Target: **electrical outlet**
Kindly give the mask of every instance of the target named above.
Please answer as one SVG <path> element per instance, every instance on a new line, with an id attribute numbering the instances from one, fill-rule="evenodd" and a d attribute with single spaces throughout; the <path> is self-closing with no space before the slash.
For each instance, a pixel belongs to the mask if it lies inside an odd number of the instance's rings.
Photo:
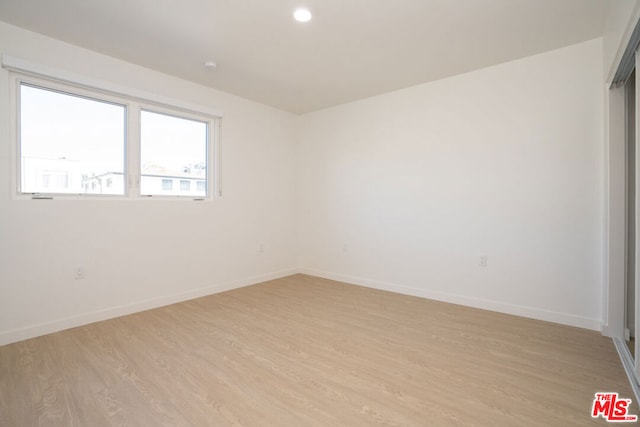
<path id="1" fill-rule="evenodd" d="M 85 279 L 85 272 L 84 267 L 80 266 L 78 267 L 76 267 L 74 271 L 74 279 L 77 280 Z"/>
<path id="2" fill-rule="evenodd" d="M 487 267 L 488 265 L 488 259 L 487 255 L 481 255 L 480 258 L 479 265 L 482 267 Z"/>

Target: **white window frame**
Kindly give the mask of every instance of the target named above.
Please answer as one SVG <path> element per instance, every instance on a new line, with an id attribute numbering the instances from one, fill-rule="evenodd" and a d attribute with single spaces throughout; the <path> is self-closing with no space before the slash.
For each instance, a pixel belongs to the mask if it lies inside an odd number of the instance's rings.
<path id="1" fill-rule="evenodd" d="M 221 169 L 221 128 L 222 114 L 216 110 L 116 85 L 109 82 L 90 79 L 63 71 L 48 68 L 6 55 L 2 55 L 2 66 L 9 70 L 11 126 L 12 152 L 12 186 L 15 190 L 12 195 L 17 199 L 86 199 L 97 200 L 101 199 L 114 200 L 182 200 L 211 201 L 222 196 Z M 92 194 L 42 193 L 23 193 L 21 187 L 20 124 L 20 88 L 22 83 L 68 94 L 125 106 L 126 114 L 125 127 L 124 168 L 125 186 L 124 195 Z M 160 113 L 207 123 L 207 187 L 206 196 L 166 195 L 140 195 L 141 167 L 141 158 L 140 123 L 142 110 Z"/>
<path id="2" fill-rule="evenodd" d="M 129 172 L 128 157 L 128 141 L 131 140 L 127 123 L 131 120 L 130 103 L 121 98 L 59 83 L 40 78 L 25 76 L 15 73 L 10 73 L 10 80 L 14 87 L 12 91 L 13 96 L 11 108 L 16 120 L 11 120 L 15 127 L 14 140 L 16 157 L 14 162 L 16 166 L 15 177 L 16 183 L 15 187 L 18 198 L 66 198 L 70 197 L 81 198 L 94 197 L 115 198 L 128 197 L 128 184 L 124 188 L 124 195 L 99 194 L 41 192 L 37 193 L 22 191 L 22 155 L 21 133 L 20 129 L 21 121 L 20 111 L 21 111 L 20 99 L 21 85 L 26 85 L 39 89 L 48 90 L 66 95 L 76 96 L 86 99 L 122 106 L 125 114 L 123 118 L 125 132 L 123 144 L 123 173 L 126 178 Z"/>
<path id="3" fill-rule="evenodd" d="M 140 195 L 140 185 L 141 173 L 140 169 L 141 165 L 141 140 L 140 136 L 141 116 L 140 112 L 145 111 L 183 119 L 187 119 L 207 123 L 207 147 L 206 151 L 207 163 L 206 183 L 213 183 L 213 187 L 206 186 L 206 195 L 204 199 L 210 199 L 213 193 L 221 195 L 218 179 L 217 186 L 212 178 L 219 175 L 215 173 L 211 169 L 219 170 L 219 164 L 214 164 L 215 160 L 219 159 L 218 140 L 216 129 L 217 125 L 215 119 L 198 114 L 187 112 L 178 111 L 174 108 L 159 105 L 151 106 L 148 104 L 141 104 L 137 114 L 138 138 L 138 149 L 136 154 L 139 155 L 136 166 L 138 167 L 138 184 L 136 189 Z M 199 200 L 203 199 L 202 196 L 172 195 L 141 195 L 144 198 L 159 198 L 157 197 L 175 198 L 175 197 Z"/>

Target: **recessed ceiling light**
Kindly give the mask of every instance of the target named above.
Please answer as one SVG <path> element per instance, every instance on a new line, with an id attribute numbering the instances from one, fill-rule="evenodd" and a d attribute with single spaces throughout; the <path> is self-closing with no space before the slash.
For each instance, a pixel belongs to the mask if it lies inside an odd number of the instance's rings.
<path id="1" fill-rule="evenodd" d="M 299 8 L 295 10 L 293 15 L 295 20 L 299 22 L 307 22 L 311 20 L 312 16 L 311 12 L 308 9 L 304 8 Z"/>
<path id="2" fill-rule="evenodd" d="M 214 71 L 217 69 L 217 65 L 214 61 L 208 60 L 203 63 L 204 68 L 208 71 Z"/>

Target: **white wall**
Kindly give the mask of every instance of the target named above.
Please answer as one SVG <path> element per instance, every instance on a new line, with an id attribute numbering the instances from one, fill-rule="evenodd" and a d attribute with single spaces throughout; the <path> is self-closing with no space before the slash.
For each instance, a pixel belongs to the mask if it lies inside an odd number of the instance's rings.
<path id="1" fill-rule="evenodd" d="M 299 267 L 306 272 L 365 285 L 597 329 L 601 322 L 603 246 L 603 56 L 601 39 L 299 117 L 0 23 L 0 52 L 68 71 L 223 111 L 223 198 L 212 203 L 152 201 L 18 200 L 12 197 L 11 172 L 12 159 L 7 102 L 0 103 L 0 345 L 51 331 L 292 273 Z M 0 70 L 0 99 L 7 99 L 9 89 L 6 70 Z M 72 272 L 77 265 L 85 266 L 87 279 L 74 281 Z M 488 255 L 488 267 L 477 266 L 481 254 Z"/>
<path id="2" fill-rule="evenodd" d="M 600 328 L 603 254 L 603 78 L 602 39 L 598 39 L 562 49 L 302 116 L 300 122 L 300 263 L 306 272 L 360 284 L 595 329 Z M 488 255 L 488 267 L 479 267 L 480 255 Z"/>
<path id="3" fill-rule="evenodd" d="M 296 263 L 295 231 L 290 226 L 295 220 L 295 116 L 290 114 L 155 72 L 4 24 L 0 22 L 0 52 L 51 67 L 223 111 L 223 158 L 222 165 L 224 197 L 214 202 L 53 200 L 49 201 L 15 200 L 11 183 L 12 145 L 9 134 L 8 72 L 0 69 L 0 150 L 0 344 L 80 324 L 291 273 Z M 81 265 L 86 269 L 86 280 L 73 280 L 74 268 Z M 264 253 L 258 252 L 259 244 L 264 244 Z"/>

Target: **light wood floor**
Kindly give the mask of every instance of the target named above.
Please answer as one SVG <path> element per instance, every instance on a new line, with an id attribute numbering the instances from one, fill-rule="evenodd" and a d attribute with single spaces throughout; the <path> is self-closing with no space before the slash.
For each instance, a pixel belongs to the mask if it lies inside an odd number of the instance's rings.
<path id="1" fill-rule="evenodd" d="M 606 421 L 589 417 L 595 391 L 618 391 L 622 397 L 634 398 L 612 342 L 595 332 L 358 287 L 302 275 L 298 275 L 0 347 L 0 426 L 332 426 L 408 425 L 415 426 L 475 425 L 480 426 L 564 426 L 607 425 Z"/>

